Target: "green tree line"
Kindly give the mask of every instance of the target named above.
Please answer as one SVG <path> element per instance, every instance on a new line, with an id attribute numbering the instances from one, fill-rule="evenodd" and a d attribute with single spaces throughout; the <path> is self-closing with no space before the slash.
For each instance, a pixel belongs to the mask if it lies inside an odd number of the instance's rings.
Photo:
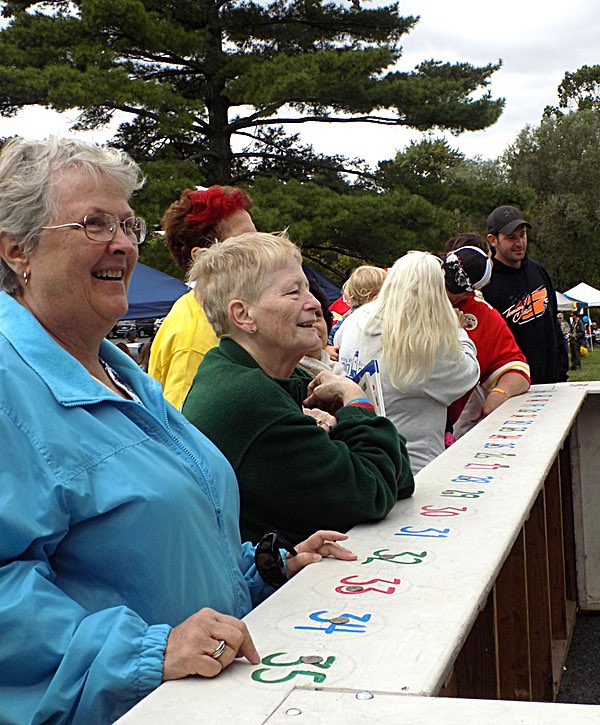
<path id="1" fill-rule="evenodd" d="M 9 0 L 0 4 L 4 21 L 0 31 L 0 110 L 5 117 L 36 103 L 59 111 L 80 109 L 74 130 L 94 129 L 120 118 L 112 143 L 130 152 L 142 165 L 149 180 L 135 202 L 153 229 L 159 229 L 162 212 L 183 188 L 216 183 L 242 184 L 254 199 L 253 215 L 259 229 L 272 230 L 287 227 L 308 260 L 341 282 L 358 262 L 388 265 L 409 249 L 440 250 L 446 238 L 467 230 L 485 231 L 485 219 L 492 208 L 505 203 L 519 205 L 534 224 L 531 252 L 548 266 L 560 290 L 583 279 L 593 285 L 600 282 L 594 252 L 599 210 L 594 198 L 597 164 L 598 65 L 565 75 L 558 94 L 559 106 L 547 111 L 539 126 L 528 126 L 499 160 L 468 159 L 435 134 L 439 130 L 458 132 L 485 129 L 502 113 L 503 100 L 492 98 L 487 85 L 499 62 L 483 66 L 426 59 L 410 71 L 400 70 L 401 44 L 419 18 L 401 15 L 398 2 L 366 7 L 361 1 L 307 0 L 95 0 L 40 2 Z M 360 159 L 323 154 L 301 140 L 298 130 L 306 122 L 325 124 L 368 123 L 374 135 L 381 125 L 415 128 L 427 132 L 421 142 L 413 143 L 373 168 Z M 143 247 L 142 260 L 176 275 L 158 234 Z"/>

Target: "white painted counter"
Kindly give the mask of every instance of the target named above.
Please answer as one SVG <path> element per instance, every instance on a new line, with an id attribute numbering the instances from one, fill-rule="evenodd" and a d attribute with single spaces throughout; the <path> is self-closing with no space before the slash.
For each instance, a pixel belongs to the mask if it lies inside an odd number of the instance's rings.
<path id="1" fill-rule="evenodd" d="M 119 721 L 122 725 L 207 722 L 250 723 L 301 721 L 301 716 L 284 715 L 282 707 L 295 707 L 296 698 L 308 698 L 312 722 L 341 722 L 346 695 L 339 691 L 378 693 L 375 704 L 388 714 L 400 709 L 392 718 L 412 723 L 411 707 L 394 696 L 439 694 L 516 699 L 552 699 L 556 683 L 556 642 L 568 645 L 568 635 L 555 632 L 567 627 L 569 597 L 568 576 L 560 571 L 564 538 L 568 556 L 568 536 L 563 533 L 560 480 L 566 468 L 559 454 L 586 397 L 585 385 L 540 386 L 507 402 L 417 475 L 415 496 L 398 504 L 385 521 L 353 528 L 348 545 L 359 557 L 357 562 L 327 561 L 308 567 L 245 618 L 262 658 L 261 666 L 238 661 L 214 680 L 195 679 L 166 683 Z M 464 700 L 428 699 L 425 707 L 455 713 L 458 723 L 462 708 L 486 708 L 490 715 L 472 722 L 560 722 L 556 719 L 540 719 L 532 704 L 523 718 L 493 719 L 502 709 L 502 702 L 473 705 Z M 575 708 L 565 723 L 588 722 L 589 708 Z M 316 665 L 301 662 L 308 655 L 322 658 Z M 320 720 L 317 712 L 332 712 L 332 718 Z M 357 722 L 348 710 L 344 722 Z M 347 621 L 339 625 L 328 621 L 337 617 Z M 538 712 L 567 706 L 544 706 Z M 350 698 L 347 706 L 356 709 L 356 701 Z M 372 702 L 359 704 L 365 713 Z"/>

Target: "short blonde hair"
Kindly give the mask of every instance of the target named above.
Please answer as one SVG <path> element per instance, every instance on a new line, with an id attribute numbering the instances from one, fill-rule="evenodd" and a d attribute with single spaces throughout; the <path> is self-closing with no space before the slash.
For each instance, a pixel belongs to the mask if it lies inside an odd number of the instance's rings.
<path id="1" fill-rule="evenodd" d="M 381 351 L 388 375 L 393 386 L 401 390 L 414 383 L 423 383 L 429 378 L 439 360 L 454 358 L 460 354 L 457 318 L 446 294 L 445 281 L 440 259 L 426 252 L 416 251 L 409 253 L 397 260 L 389 272 L 376 302 L 373 313 L 365 328 L 381 334 Z"/>
<path id="2" fill-rule="evenodd" d="M 233 299 L 241 299 L 253 304 L 259 300 L 265 288 L 265 279 L 268 274 L 284 267 L 293 259 L 301 263 L 302 258 L 299 248 L 283 233 L 279 235 L 256 232 L 249 232 L 215 243 L 210 248 L 199 250 L 189 275 L 189 280 L 196 284 L 194 292 L 197 300 L 203 307 L 207 318 L 218 337 L 230 336 L 236 329 L 229 316 L 228 309 L 229 302 Z"/>
<path id="3" fill-rule="evenodd" d="M 387 273 L 383 268 L 367 265 L 363 265 L 354 269 L 347 281 L 344 284 L 342 290 L 348 304 L 352 307 L 360 306 L 372 300 L 379 292 L 385 279 Z"/>

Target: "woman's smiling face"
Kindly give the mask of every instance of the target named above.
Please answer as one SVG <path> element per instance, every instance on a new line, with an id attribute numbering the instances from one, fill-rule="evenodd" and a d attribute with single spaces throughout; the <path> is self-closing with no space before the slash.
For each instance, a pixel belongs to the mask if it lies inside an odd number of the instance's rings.
<path id="1" fill-rule="evenodd" d="M 127 293 L 132 272 L 138 257 L 138 248 L 119 226 L 114 239 L 107 243 L 94 242 L 87 238 L 82 227 L 43 230 L 36 246 L 28 256 L 27 264 L 30 282 L 24 288 L 21 300 L 52 335 L 61 341 L 78 345 L 90 340 L 101 339 L 128 309 Z M 47 226 L 82 222 L 85 216 L 96 213 L 109 214 L 119 220 L 132 216 L 132 211 L 119 185 L 111 178 L 74 169 L 63 174 L 50 188 L 56 212 L 47 222 Z"/>
<path id="2" fill-rule="evenodd" d="M 320 344 L 319 334 L 315 327 L 316 312 L 321 309 L 318 300 L 310 293 L 307 279 L 299 262 L 292 258 L 285 267 L 269 273 L 265 279 L 264 291 L 257 303 L 251 305 L 256 327 L 255 340 L 266 354 L 275 359 L 286 359 L 295 365 L 298 360 L 311 349 Z"/>

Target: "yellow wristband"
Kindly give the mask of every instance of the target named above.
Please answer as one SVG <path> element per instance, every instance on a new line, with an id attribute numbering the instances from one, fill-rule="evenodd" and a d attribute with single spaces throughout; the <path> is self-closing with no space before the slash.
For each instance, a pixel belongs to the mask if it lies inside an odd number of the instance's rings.
<path id="1" fill-rule="evenodd" d="M 490 392 L 493 393 L 495 392 L 500 394 L 504 396 L 507 400 L 511 398 L 511 396 L 508 392 L 503 389 L 498 387 L 494 387 Z"/>

